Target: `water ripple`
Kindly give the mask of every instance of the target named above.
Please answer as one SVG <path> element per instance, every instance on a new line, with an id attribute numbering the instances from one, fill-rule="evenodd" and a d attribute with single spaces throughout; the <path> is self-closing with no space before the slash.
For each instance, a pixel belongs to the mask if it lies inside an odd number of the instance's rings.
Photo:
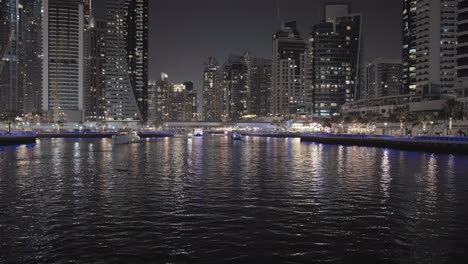
<path id="1" fill-rule="evenodd" d="M 303 143 L 296 139 L 247 138 L 241 142 L 233 142 L 222 136 L 209 136 L 202 139 L 179 138 L 150 140 L 138 145 L 113 146 L 109 140 L 43 139 L 37 146 L 3 147 L 0 153 L 0 263 L 109 263 L 118 262 L 141 263 L 348 263 L 368 261 L 387 263 L 455 263 L 457 259 L 466 255 L 468 227 L 468 180 L 466 174 L 467 156 L 437 155 L 372 148 L 335 146 Z"/>

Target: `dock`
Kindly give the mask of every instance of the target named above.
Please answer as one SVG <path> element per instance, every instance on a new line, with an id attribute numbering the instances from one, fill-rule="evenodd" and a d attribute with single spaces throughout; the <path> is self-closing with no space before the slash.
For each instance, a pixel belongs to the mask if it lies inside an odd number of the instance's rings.
<path id="1" fill-rule="evenodd" d="M 296 132 L 279 132 L 273 131 L 275 132 L 257 131 L 242 131 L 240 132 L 243 136 L 260 137 L 265 137 L 284 138 L 298 138 L 300 137 L 300 133 Z"/>
<path id="2" fill-rule="evenodd" d="M 16 132 L 14 133 L 4 133 L 0 134 L 0 145 L 9 145 L 28 144 L 33 144 L 36 142 L 37 136 L 35 133 L 29 132 Z"/>
<path id="3" fill-rule="evenodd" d="M 415 151 L 438 153 L 465 154 L 468 154 L 468 137 L 450 137 L 428 136 L 413 136 L 405 137 L 393 136 L 353 135 L 344 135 L 322 134 L 304 133 L 300 135 L 301 141 L 308 142 L 313 142 L 326 144 L 373 147 L 388 148 Z"/>

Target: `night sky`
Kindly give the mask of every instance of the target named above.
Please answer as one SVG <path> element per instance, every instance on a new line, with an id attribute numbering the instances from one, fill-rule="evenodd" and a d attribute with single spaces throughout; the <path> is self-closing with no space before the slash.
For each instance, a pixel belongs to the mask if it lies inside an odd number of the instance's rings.
<path id="1" fill-rule="evenodd" d="M 255 55 L 270 58 L 272 53 L 272 34 L 278 30 L 280 24 L 277 18 L 276 0 L 149 0 L 149 79 L 157 79 L 162 71 L 167 73 L 172 82 L 195 81 L 195 89 L 200 89 L 202 80 L 203 62 L 209 56 L 214 56 L 221 64 L 225 61 L 230 53 L 242 54 L 246 51 L 250 51 Z M 395 59 L 401 59 L 401 0 L 352 0 L 352 12 L 363 14 L 365 61 L 379 57 Z M 320 11 L 326 1 L 318 0 L 280 0 L 282 21 L 296 20 L 304 38 L 310 30 L 311 26 L 319 22 Z"/>

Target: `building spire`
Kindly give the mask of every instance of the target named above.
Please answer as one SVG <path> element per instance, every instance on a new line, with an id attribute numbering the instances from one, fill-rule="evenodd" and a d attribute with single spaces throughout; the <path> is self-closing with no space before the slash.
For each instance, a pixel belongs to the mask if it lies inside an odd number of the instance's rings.
<path id="1" fill-rule="evenodd" d="M 284 22 L 281 18 L 281 13 L 280 0 L 278 0 L 276 1 L 277 17 L 278 21 L 280 24 L 281 31 L 282 30 L 284 30 Z"/>

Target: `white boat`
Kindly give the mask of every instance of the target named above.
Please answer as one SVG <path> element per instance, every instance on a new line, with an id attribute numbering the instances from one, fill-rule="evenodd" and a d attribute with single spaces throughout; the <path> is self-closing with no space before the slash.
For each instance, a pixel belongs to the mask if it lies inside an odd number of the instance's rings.
<path id="1" fill-rule="evenodd" d="M 199 129 L 195 129 L 193 133 L 193 137 L 202 137 L 203 135 L 203 130 Z"/>
<path id="2" fill-rule="evenodd" d="M 240 140 L 242 139 L 242 135 L 240 133 L 236 132 L 232 132 L 231 137 L 233 140 Z"/>
<path id="3" fill-rule="evenodd" d="M 114 144 L 124 144 L 139 143 L 140 141 L 140 135 L 139 137 L 136 131 L 128 130 L 121 130 L 116 133 L 118 134 L 113 135 Z"/>

